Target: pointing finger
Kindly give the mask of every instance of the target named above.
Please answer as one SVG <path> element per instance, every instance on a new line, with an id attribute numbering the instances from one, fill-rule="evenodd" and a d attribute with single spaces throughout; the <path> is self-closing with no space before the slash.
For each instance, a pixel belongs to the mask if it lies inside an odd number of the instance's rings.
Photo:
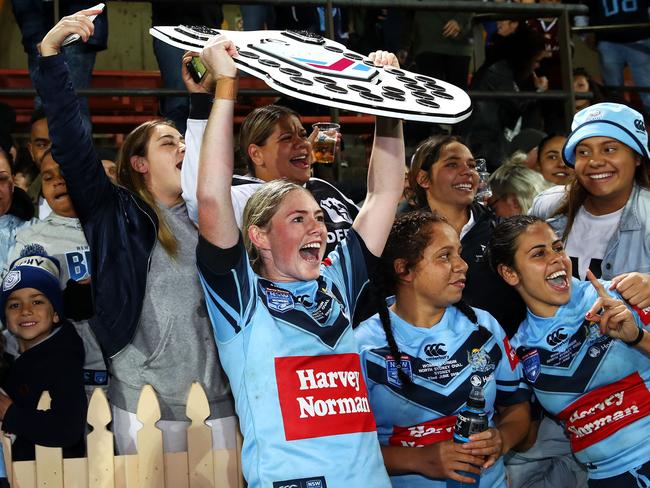
<path id="1" fill-rule="evenodd" d="M 610 298 L 610 296 L 605 289 L 603 285 L 595 276 L 591 271 L 592 270 L 587 270 L 586 276 L 596 290 L 599 297 L 606 298 Z"/>

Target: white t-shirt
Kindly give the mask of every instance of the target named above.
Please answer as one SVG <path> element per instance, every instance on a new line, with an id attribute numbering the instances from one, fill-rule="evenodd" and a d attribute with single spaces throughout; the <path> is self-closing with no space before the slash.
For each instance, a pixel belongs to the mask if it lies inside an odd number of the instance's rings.
<path id="1" fill-rule="evenodd" d="M 582 280 L 586 280 L 586 271 L 591 268 L 598 279 L 601 275 L 600 266 L 609 242 L 617 228 L 624 208 L 608 214 L 597 216 L 591 214 L 581 206 L 578 211 L 566 243 L 566 252 L 571 258 L 573 265 L 573 275 Z"/>

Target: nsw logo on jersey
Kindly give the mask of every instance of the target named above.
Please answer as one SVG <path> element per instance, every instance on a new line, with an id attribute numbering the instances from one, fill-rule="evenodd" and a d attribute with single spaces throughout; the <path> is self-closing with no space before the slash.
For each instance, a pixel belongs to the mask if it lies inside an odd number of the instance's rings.
<path id="1" fill-rule="evenodd" d="M 573 452 L 578 452 L 608 437 L 628 425 L 650 414 L 650 393 L 640 375 L 636 372 L 620 380 L 587 393 L 571 404 L 558 414 L 558 418 L 564 422 L 566 431 L 569 435 Z"/>
<path id="2" fill-rule="evenodd" d="M 386 370 L 388 383 L 400 388 L 403 386 L 399 373 L 397 362 L 392 356 L 386 356 Z M 410 379 L 412 379 L 412 370 L 410 358 L 406 355 L 400 357 L 400 367 L 403 373 Z"/>
<path id="3" fill-rule="evenodd" d="M 457 416 L 451 415 L 408 427 L 394 426 L 392 435 L 389 440 L 389 445 L 407 447 L 419 447 L 443 441 L 450 440 L 453 436 L 454 428 Z"/>
<path id="4" fill-rule="evenodd" d="M 277 312 L 283 313 L 294 308 L 294 302 L 293 295 L 289 291 L 278 288 L 268 287 L 264 289 L 266 295 L 268 308 Z"/>
<path id="5" fill-rule="evenodd" d="M 375 421 L 369 405 L 366 386 L 361 370 L 359 355 L 354 353 L 317 356 L 295 356 L 275 358 L 275 371 L 286 441 L 360 432 L 372 432 L 376 430 Z"/>
<path id="6" fill-rule="evenodd" d="M 524 374 L 527 380 L 531 383 L 535 383 L 541 372 L 541 361 L 539 353 L 536 349 L 529 350 L 524 348 L 519 348 L 519 355 L 521 358 Z"/>

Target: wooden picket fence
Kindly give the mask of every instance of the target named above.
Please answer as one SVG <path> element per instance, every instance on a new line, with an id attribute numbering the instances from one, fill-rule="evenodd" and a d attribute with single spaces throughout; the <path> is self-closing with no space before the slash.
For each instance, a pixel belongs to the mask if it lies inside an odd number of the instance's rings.
<path id="1" fill-rule="evenodd" d="M 147 385 L 142 389 L 137 410 L 137 418 L 144 425 L 137 433 L 138 454 L 114 456 L 113 435 L 107 428 L 112 419 L 111 410 L 104 392 L 99 388 L 94 391 L 89 404 L 87 420 L 93 429 L 87 436 L 87 458 L 63 459 L 61 449 L 36 446 L 36 461 L 11 462 L 10 438 L 2 436 L 7 474 L 13 488 L 244 488 L 244 483 L 240 464 L 241 437 L 238 437 L 236 449 L 213 450 L 211 428 L 204 423 L 210 414 L 208 401 L 204 391 L 198 383 L 193 383 L 188 398 L 185 415 L 192 421 L 187 430 L 188 452 L 163 453 L 162 432 L 154 425 L 160 418 L 160 407 L 153 388 Z M 41 410 L 49 410 L 50 400 L 49 392 L 44 392 L 37 407 Z"/>

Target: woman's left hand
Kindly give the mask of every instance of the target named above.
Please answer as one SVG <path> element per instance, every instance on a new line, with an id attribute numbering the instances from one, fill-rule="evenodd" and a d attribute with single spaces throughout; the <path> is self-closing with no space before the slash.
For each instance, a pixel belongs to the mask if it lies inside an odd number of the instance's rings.
<path id="1" fill-rule="evenodd" d="M 616 290 L 628 303 L 641 309 L 646 308 L 650 306 L 650 276 L 646 274 L 636 272 L 620 274 L 613 278 L 610 286 L 610 290 Z"/>
<path id="2" fill-rule="evenodd" d="M 470 454 L 478 456 L 483 456 L 487 458 L 482 467 L 484 468 L 488 468 L 494 464 L 502 454 L 503 448 L 503 440 L 499 429 L 495 428 L 491 428 L 483 432 L 469 436 L 470 442 L 463 444 L 463 449 L 468 450 Z"/>
<path id="3" fill-rule="evenodd" d="M 101 9 L 94 10 L 90 9 L 78 11 L 74 14 L 63 17 L 44 37 L 40 44 L 40 54 L 44 57 L 59 54 L 61 46 L 67 37 L 72 34 L 78 34 L 83 42 L 87 42 L 94 32 L 94 26 L 93 22 L 89 17 L 93 15 L 98 15 L 102 13 Z"/>

